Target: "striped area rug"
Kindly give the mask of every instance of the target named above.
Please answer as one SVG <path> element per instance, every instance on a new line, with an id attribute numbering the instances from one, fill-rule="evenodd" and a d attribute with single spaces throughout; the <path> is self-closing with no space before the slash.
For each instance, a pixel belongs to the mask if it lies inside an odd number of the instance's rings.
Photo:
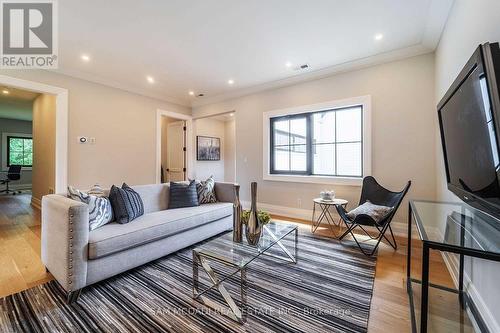
<path id="1" fill-rule="evenodd" d="M 298 260 L 296 264 L 282 262 L 269 256 L 262 256 L 250 263 L 247 272 L 248 289 L 247 296 L 248 310 L 246 324 L 238 324 L 222 314 L 211 310 L 192 298 L 192 266 L 191 247 L 84 289 L 78 302 L 72 305 L 65 304 L 63 293 L 55 281 L 0 299 L 0 332 L 7 332 L 325 332 L 366 332 L 370 308 L 376 261 L 375 257 L 366 257 L 355 247 L 334 240 L 311 235 L 300 235 Z M 224 283 L 239 305 L 239 279 L 231 278 Z M 200 267 L 200 289 L 209 285 L 203 271 Z M 220 295 L 214 291 L 206 295 L 214 301 L 222 301 Z M 219 273 L 227 273 L 227 268 L 215 266 Z M 285 241 L 285 246 L 290 246 L 292 241 Z"/>

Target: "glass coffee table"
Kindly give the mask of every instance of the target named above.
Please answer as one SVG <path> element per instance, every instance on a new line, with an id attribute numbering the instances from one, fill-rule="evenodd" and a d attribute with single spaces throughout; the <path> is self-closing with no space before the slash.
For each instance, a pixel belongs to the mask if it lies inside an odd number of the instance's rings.
<path id="1" fill-rule="evenodd" d="M 193 249 L 193 298 L 238 322 L 242 323 L 246 322 L 247 290 L 246 270 L 249 264 L 262 255 L 268 255 L 292 263 L 297 263 L 297 252 L 298 230 L 296 225 L 274 222 L 273 221 L 263 226 L 260 242 L 255 246 L 248 245 L 244 234 L 242 243 L 232 242 L 232 232 L 228 232 Z M 241 307 L 238 306 L 222 282 L 234 276 L 239 278 Z M 199 266 L 207 273 L 211 286 L 199 291 Z M 222 306 L 205 296 L 210 290 L 218 290 L 228 307 Z M 230 268 L 229 274 L 217 274 L 212 267 L 214 263 L 222 264 Z M 280 253 L 273 253 L 275 248 Z M 285 239 L 289 244 L 284 245 Z M 292 238 L 290 243 L 287 239 Z"/>

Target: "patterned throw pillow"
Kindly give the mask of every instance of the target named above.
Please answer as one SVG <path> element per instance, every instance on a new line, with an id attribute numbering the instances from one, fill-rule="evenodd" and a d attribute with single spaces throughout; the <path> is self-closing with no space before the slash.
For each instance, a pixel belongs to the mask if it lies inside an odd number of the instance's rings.
<path id="1" fill-rule="evenodd" d="M 81 191 L 71 186 L 68 186 L 68 197 L 74 200 L 82 202 L 89 206 L 89 230 L 93 230 L 106 224 L 113 220 L 113 212 L 110 201 L 107 197 L 104 196 L 104 193 L 97 195 L 94 191 L 92 195 Z"/>
<path id="2" fill-rule="evenodd" d="M 186 182 L 170 182 L 169 198 L 169 202 L 168 209 L 199 206 L 199 204 L 196 189 L 196 184 L 194 180 L 191 180 L 188 185 Z"/>
<path id="3" fill-rule="evenodd" d="M 199 204 L 212 203 L 218 202 L 217 201 L 215 191 L 215 182 L 212 175 L 205 181 L 201 181 L 196 185 L 197 189 L 197 193 L 198 199 Z"/>
<path id="4" fill-rule="evenodd" d="M 367 200 L 366 202 L 354 209 L 350 211 L 347 215 L 351 220 L 355 219 L 358 214 L 364 214 L 369 216 L 378 223 L 384 218 L 392 211 L 394 207 L 390 207 L 378 205 L 376 205 Z"/>
<path id="5" fill-rule="evenodd" d="M 130 222 L 140 216 L 144 215 L 144 207 L 143 202 L 139 194 L 131 188 L 124 182 L 121 189 L 113 185 L 110 191 L 109 196 L 115 217 L 116 221 L 121 224 L 125 224 Z"/>

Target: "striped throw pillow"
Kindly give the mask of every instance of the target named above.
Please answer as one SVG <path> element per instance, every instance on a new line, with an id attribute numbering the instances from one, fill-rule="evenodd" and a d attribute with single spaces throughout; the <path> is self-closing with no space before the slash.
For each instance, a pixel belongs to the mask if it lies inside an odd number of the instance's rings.
<path id="1" fill-rule="evenodd" d="M 188 185 L 186 182 L 170 182 L 169 198 L 169 202 L 168 209 L 172 209 L 177 208 L 199 206 L 198 199 L 196 188 L 196 184 L 193 179 Z"/>
<path id="2" fill-rule="evenodd" d="M 217 201 L 215 191 L 215 181 L 211 175 L 207 180 L 198 182 L 197 185 L 197 190 L 198 200 L 199 204 L 212 203 L 218 202 Z"/>
<path id="3" fill-rule="evenodd" d="M 139 194 L 132 189 L 127 184 L 123 183 L 122 188 L 119 188 L 113 185 L 110 191 L 109 196 L 115 217 L 115 219 L 118 223 L 123 224 L 129 223 L 138 217 L 144 215 L 144 207 L 143 202 Z"/>
<path id="4" fill-rule="evenodd" d="M 89 213 L 89 230 L 91 231 L 96 229 L 112 221 L 113 219 L 113 212 L 111 204 L 109 199 L 105 197 L 103 192 L 99 193 L 94 191 L 92 194 L 81 191 L 71 186 L 68 186 L 68 197 L 76 201 L 82 202 L 88 205 Z"/>

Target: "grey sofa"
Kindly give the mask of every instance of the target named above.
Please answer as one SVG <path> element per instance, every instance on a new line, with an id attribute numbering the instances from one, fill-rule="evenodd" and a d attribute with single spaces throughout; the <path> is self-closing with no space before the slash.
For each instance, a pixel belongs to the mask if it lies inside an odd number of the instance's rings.
<path id="1" fill-rule="evenodd" d="M 76 301 L 82 288 L 164 256 L 233 228 L 233 210 L 238 200 L 239 185 L 231 183 L 216 182 L 215 187 L 218 203 L 204 204 L 196 207 L 168 209 L 169 184 L 163 184 L 135 186 L 132 188 L 139 193 L 144 203 L 145 214 L 127 224 L 111 223 L 89 232 L 88 208 L 86 204 L 72 200 L 63 195 L 47 195 L 42 198 L 42 245 L 41 252 L 42 262 L 67 293 L 69 303 Z"/>

